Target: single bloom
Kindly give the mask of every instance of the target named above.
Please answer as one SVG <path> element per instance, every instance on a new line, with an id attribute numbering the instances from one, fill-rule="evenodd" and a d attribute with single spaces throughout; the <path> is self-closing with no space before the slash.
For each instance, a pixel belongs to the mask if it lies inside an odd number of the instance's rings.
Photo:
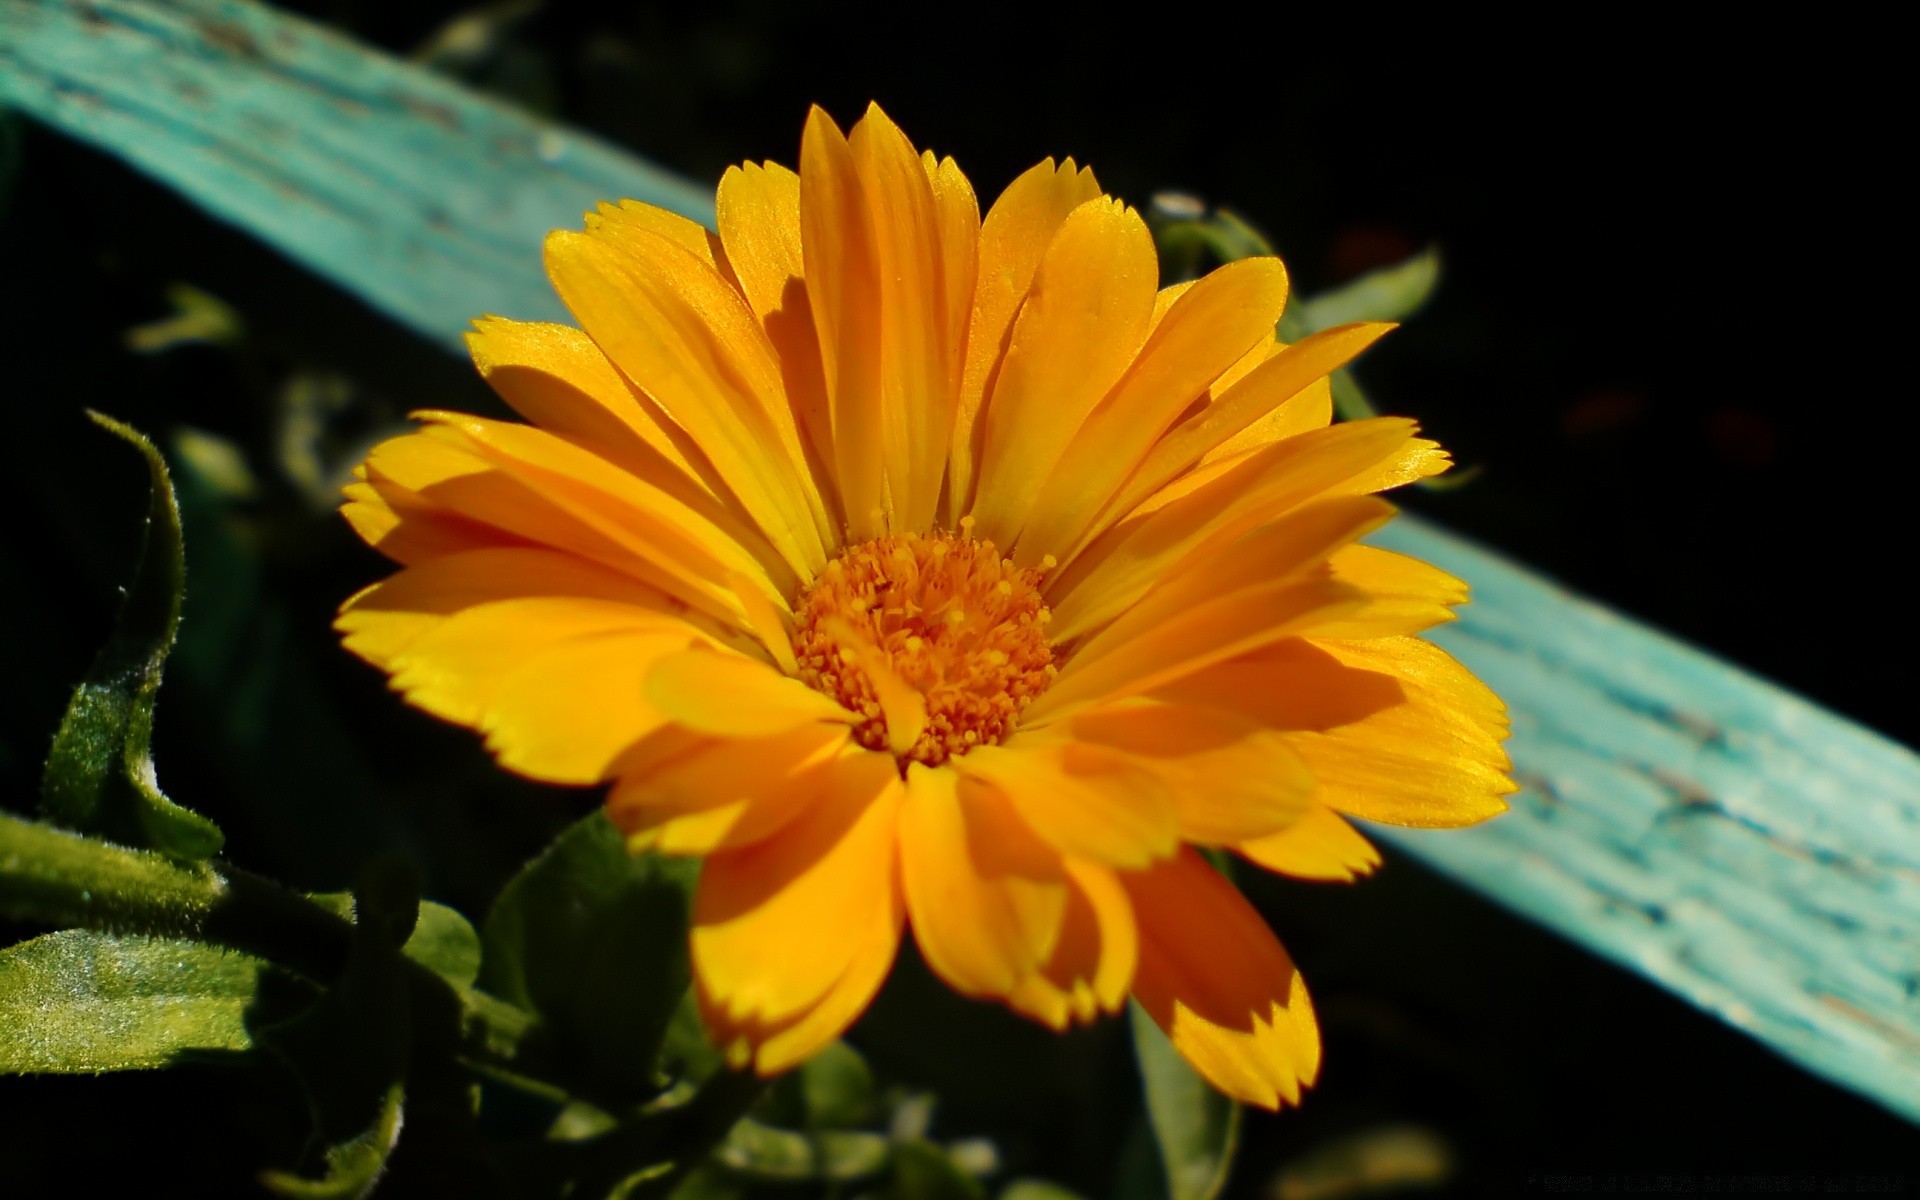
<path id="1" fill-rule="evenodd" d="M 1349 818 L 1411 826 L 1463 826 L 1499 813 L 1510 790 L 1502 703 L 1444 652 L 1417 637 L 1467 598 L 1462 583 L 1423 563 L 1357 542 L 1394 511 L 1373 493 L 1443 471 L 1449 460 L 1406 419 L 1331 422 L 1328 377 L 1389 327 L 1346 325 L 1286 346 L 1273 333 L 1289 289 L 1279 260 L 1252 258 L 1163 289 L 1147 225 L 1072 161 L 1044 161 L 1015 180 L 984 215 L 955 162 L 918 152 L 876 106 L 846 134 L 816 108 L 805 126 L 798 174 L 774 163 L 729 169 L 717 188 L 717 232 L 642 203 L 609 204 L 545 243 L 547 272 L 580 327 L 482 318 L 468 340 L 480 372 L 527 424 L 438 411 L 372 450 L 347 491 L 346 518 L 403 569 L 346 601 L 337 628 L 414 705 L 480 732 L 503 767 L 557 785 L 609 785 L 605 810 L 637 847 L 702 858 L 690 945 L 704 1021 L 734 1063 L 771 1074 L 794 1066 L 845 1031 L 883 983 L 909 926 L 926 963 L 952 986 L 1063 1030 L 1137 1000 L 1206 1079 L 1238 1100 L 1274 1109 L 1315 1079 L 1321 1049 L 1311 1005 L 1292 959 L 1204 850 L 1305 879 L 1350 880 L 1379 861 Z"/>

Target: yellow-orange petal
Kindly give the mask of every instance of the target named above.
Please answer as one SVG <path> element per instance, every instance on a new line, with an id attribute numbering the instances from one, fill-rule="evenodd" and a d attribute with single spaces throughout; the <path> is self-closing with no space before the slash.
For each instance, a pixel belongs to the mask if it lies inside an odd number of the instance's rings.
<path id="1" fill-rule="evenodd" d="M 1116 1013 L 1129 994 L 1138 960 L 1139 939 L 1130 900 L 1111 869 L 1085 862 L 1067 859 L 1066 867 L 1070 890 L 1053 952 L 1038 971 L 1025 977 L 1006 1000 L 1012 1008 L 1056 1029 L 1094 1020 L 1098 1015 Z"/>
<path id="2" fill-rule="evenodd" d="M 479 373 L 511 407 L 529 422 L 553 433 L 577 438 L 635 474 L 688 500 L 699 494 L 711 499 L 714 491 L 675 439 L 685 437 L 645 395 L 636 393 L 585 332 L 570 326 L 483 316 L 465 339 Z"/>
<path id="3" fill-rule="evenodd" d="M 719 234 L 742 290 L 754 312 L 763 319 L 781 307 L 789 282 L 804 278 L 799 208 L 799 176 L 784 166 L 771 162 L 763 164 L 746 163 L 727 169 L 717 189 L 716 212 Z"/>
<path id="4" fill-rule="evenodd" d="M 808 808 L 838 776 L 835 762 L 846 752 L 850 738 L 848 726 L 816 723 L 762 738 L 706 737 L 677 727 L 661 731 L 621 760 L 619 780 L 605 801 L 610 818 L 628 835 L 649 834 L 653 848 L 667 854 L 703 854 L 738 848 L 773 835 Z"/>
<path id="5" fill-rule="evenodd" d="M 336 624 L 350 649 L 392 673 L 392 685 L 415 704 L 438 716 L 480 729 L 503 766 L 533 778 L 561 784 L 591 784 L 607 778 L 615 758 L 664 720 L 642 695 L 639 682 L 650 663 L 708 636 L 667 610 L 645 588 L 587 564 L 545 551 L 516 549 L 463 553 L 412 567 L 349 600 Z"/>
<path id="6" fill-rule="evenodd" d="M 1304 638 L 1289 638 L 1162 685 L 1149 694 L 1155 699 L 1168 703 L 1217 708 L 1238 714 L 1268 728 L 1285 731 L 1323 731 L 1353 723 L 1406 700 L 1403 688 L 1390 675 L 1346 665 L 1320 646 Z"/>
<path id="7" fill-rule="evenodd" d="M 1319 800 L 1344 813 L 1389 824 L 1428 827 L 1471 825 L 1506 811 L 1502 797 L 1517 789 L 1509 777 L 1510 763 L 1501 745 L 1508 729 L 1504 705 L 1494 693 L 1442 649 L 1413 636 L 1360 641 L 1327 641 L 1314 644 L 1346 667 L 1388 676 L 1404 691 L 1404 701 L 1324 732 L 1295 734 L 1291 740 L 1320 784 Z"/>
<path id="8" fill-rule="evenodd" d="M 1052 637 L 1064 641 L 1094 630 L 1133 606 L 1181 558 L 1203 543 L 1244 533 L 1318 497 L 1396 453 L 1412 437 L 1412 422 L 1382 418 L 1345 423 L 1290 439 L 1258 453 L 1205 486 L 1144 517 L 1122 522 L 1100 537 L 1048 583 Z"/>
<path id="9" fill-rule="evenodd" d="M 763 1075 L 774 1075 L 799 1065 L 837 1039 L 868 1005 L 889 972 L 896 955 L 904 919 L 904 908 L 897 877 L 872 900 L 862 920 L 842 932 L 847 965 L 820 999 L 798 1013 L 775 1020 L 731 1018 L 701 985 L 699 992 L 705 1025 L 736 1068 L 751 1067 Z"/>
<path id="10" fill-rule="evenodd" d="M 866 930 L 854 932 L 852 956 L 847 967 L 824 997 L 801 1017 L 764 1035 L 753 1061 L 756 1070 L 764 1076 L 777 1074 L 801 1065 L 839 1037 L 866 1008 L 886 978 L 897 952 L 901 934 L 903 905 L 897 897 L 877 898 Z"/>
<path id="11" fill-rule="evenodd" d="M 1333 414 L 1331 381 L 1326 377 L 1311 383 L 1297 393 L 1268 410 L 1238 432 L 1204 453 L 1192 471 L 1197 472 L 1215 464 L 1236 459 L 1290 437 L 1325 427 L 1331 423 Z M 1213 399 L 1225 397 L 1224 388 Z M 1147 506 L 1152 501 L 1141 501 L 1141 507 Z"/>
<path id="12" fill-rule="evenodd" d="M 1241 843 L 1233 848 L 1253 863 L 1268 870 L 1298 878 L 1327 881 L 1349 881 L 1372 872 L 1382 862 L 1378 850 L 1349 823 L 1331 809 L 1322 805 L 1313 807 L 1290 826 L 1278 832 Z"/>
<path id="13" fill-rule="evenodd" d="M 477 725 L 501 766 L 534 779 L 557 784 L 590 785 L 610 779 L 623 752 L 668 719 L 644 696 L 640 683 L 650 664 L 685 647 L 687 635 L 655 632 L 613 632 L 571 639 L 529 656 L 501 679 Z"/>
<path id="14" fill-rule="evenodd" d="M 448 515 L 491 531 L 500 543 L 539 546 L 568 553 L 630 575 L 659 590 L 663 581 L 659 571 L 626 546 L 591 527 L 564 508 L 503 471 L 472 447 L 423 431 L 391 438 L 372 447 L 365 465 L 368 480 L 384 495 L 406 495 L 408 507 L 397 510 L 407 520 L 410 508 Z"/>
<path id="15" fill-rule="evenodd" d="M 979 225 L 977 278 L 967 335 L 961 393 L 956 410 L 949 467 L 952 510 L 957 515 L 968 511 L 974 494 L 984 425 L 979 419 L 983 403 L 999 371 L 1012 325 L 1044 254 L 1071 212 L 1102 194 L 1091 170 L 1077 167 L 1071 157 L 1056 165 L 1051 157 L 1017 177 L 997 199 Z"/>
<path id="16" fill-rule="evenodd" d="M 1328 580 L 1308 578 L 1262 587 L 1246 588 L 1193 608 L 1183 614 L 1121 639 L 1097 656 L 1071 660 L 1050 689 L 1038 697 L 1023 716 L 1023 725 L 1039 727 L 1084 709 L 1155 691 L 1184 676 L 1291 636 L 1328 618 L 1355 610 L 1363 600 L 1358 592 Z"/>
<path id="17" fill-rule="evenodd" d="M 895 670 L 888 654 L 844 617 L 827 617 L 820 627 L 866 676 L 887 728 L 887 749 L 896 755 L 906 755 L 927 727 L 929 715 L 925 696 L 910 684 Z"/>
<path id="18" fill-rule="evenodd" d="M 892 509 L 891 528 L 897 532 L 918 532 L 930 526 L 939 497 L 959 379 L 949 372 L 946 261 L 932 182 L 912 144 L 875 103 L 849 133 L 849 145 L 874 229 L 880 308 L 880 375 L 887 465 L 886 486 Z"/>
<path id="19" fill-rule="evenodd" d="M 1322 638 L 1359 639 L 1413 634 L 1456 618 L 1452 608 L 1468 601 L 1468 587 L 1464 582 L 1439 569 L 1411 557 L 1366 545 L 1351 545 L 1334 552 L 1330 560 L 1335 579 L 1356 588 L 1368 596 L 1365 607 L 1350 616 L 1315 630 L 1313 636 Z"/>
<path id="20" fill-rule="evenodd" d="M 1301 818 L 1312 806 L 1316 782 L 1285 736 L 1233 714 L 1214 709 L 1153 703 L 1129 703 L 1079 714 L 1066 723 L 1072 737 L 1121 752 L 1158 777 L 1175 803 L 1182 840 L 1199 845 L 1231 845 L 1283 830 Z"/>
<path id="21" fill-rule="evenodd" d="M 1133 995 L 1193 1067 L 1215 1087 L 1242 1102 L 1271 1110 L 1298 1101 L 1302 1086 L 1313 1083 L 1319 1064 L 1318 1030 L 1301 976 L 1264 921 L 1240 893 L 1190 848 L 1148 871 L 1123 873 L 1120 877 L 1132 898 L 1142 941 Z"/>
<path id="22" fill-rule="evenodd" d="M 585 235 L 559 231 L 546 241 L 547 270 L 559 295 L 607 357 L 688 433 L 764 534 L 806 578 L 825 563 L 825 511 L 807 478 L 792 413 L 788 410 L 773 349 L 742 296 L 704 262 L 667 239 L 640 231 L 619 248 Z"/>
<path id="23" fill-rule="evenodd" d="M 826 696 L 759 660 L 716 648 L 701 648 L 664 657 L 650 665 L 643 678 L 646 697 L 673 721 L 695 732 L 724 737 L 766 737 L 818 722 L 851 722 L 859 719 Z"/>
<path id="24" fill-rule="evenodd" d="M 1029 828 L 1063 853 L 1111 866 L 1138 867 L 1171 854 L 1179 843 L 1178 814 L 1164 785 L 1150 772 L 1111 750 L 1064 739 L 1019 734 L 1002 745 L 979 746 L 950 760 L 952 768 L 999 791 Z"/>
<path id="25" fill-rule="evenodd" d="M 945 767 L 909 764 L 899 829 L 902 882 L 915 939 L 932 969 L 963 995 L 1001 997 L 1010 995 L 1023 977 L 1041 970 L 1057 943 L 1070 889 L 1059 852 L 1032 834 L 1003 796 Z"/>
<path id="26" fill-rule="evenodd" d="M 638 612 L 672 615 L 675 606 L 657 590 L 627 576 L 584 559 L 545 548 L 506 546 L 477 549 L 417 563 L 354 595 L 343 606 L 335 624 L 349 650 L 384 670 L 395 670 L 400 655 L 427 632 L 463 610 L 491 602 L 541 596 L 605 600 L 634 606 Z"/>
<path id="27" fill-rule="evenodd" d="M 1277 258 L 1254 258 L 1222 266 L 1180 293 L 1154 328 L 1130 368 L 1075 434 L 1071 451 L 1055 466 L 1035 501 L 1013 557 L 1021 565 L 1036 565 L 1049 555 L 1062 559 L 1085 538 L 1094 520 L 1171 425 L 1227 369 L 1251 347 L 1268 338 L 1287 298 L 1287 274 Z"/>
<path id="28" fill-rule="evenodd" d="M 778 356 L 782 380 L 812 478 L 831 519 L 841 512 L 834 462 L 834 438 L 825 377 L 807 284 L 802 246 L 799 175 L 785 167 L 772 162 L 731 167 L 721 179 L 716 204 L 718 229 L 744 294 Z"/>
<path id="29" fill-rule="evenodd" d="M 882 344 L 879 249 L 869 216 L 869 206 L 851 147 L 837 125 L 817 106 L 810 111 L 801 142 L 800 213 L 807 294 L 819 345 L 833 438 L 832 467 L 851 539 L 859 542 L 887 532 L 885 410 L 881 355 Z"/>
<path id="30" fill-rule="evenodd" d="M 1329 556 L 1388 521 L 1393 507 L 1373 497 L 1337 497 L 1309 503 L 1239 537 L 1230 528 L 1221 536 L 1205 540 L 1184 556 L 1168 562 L 1165 571 L 1137 603 L 1073 649 L 1066 671 L 1081 670 L 1106 654 L 1156 630 L 1206 604 L 1216 603 L 1246 589 L 1269 588 L 1312 575 L 1327 575 Z"/>
<path id="31" fill-rule="evenodd" d="M 1310 387 L 1361 354 L 1393 326 L 1381 324 L 1356 324 L 1323 331 L 1274 353 L 1195 414 L 1179 424 L 1155 444 L 1117 494 L 1109 511 L 1111 521 L 1120 519 L 1184 471 L 1199 463 L 1205 455 L 1269 413 L 1284 409 Z M 1308 432 L 1301 428 L 1287 433 Z M 1310 426 L 1317 429 L 1324 420 Z"/>
<path id="32" fill-rule="evenodd" d="M 1451 455 L 1436 442 L 1415 437 L 1398 453 L 1336 489 L 1349 494 L 1364 494 L 1388 490 L 1441 474 L 1452 466 Z"/>
<path id="33" fill-rule="evenodd" d="M 692 960 L 709 1012 L 725 1022 L 773 1021 L 802 1015 L 824 999 L 858 957 L 858 947 L 832 931 L 868 929 L 875 909 L 896 893 L 898 810 L 903 787 L 889 755 L 858 754 L 835 760 L 835 775 L 812 805 L 774 837 L 705 858 L 695 896 L 691 936 Z"/>
<path id="34" fill-rule="evenodd" d="M 937 159 L 931 151 L 924 151 L 921 159 L 933 193 L 945 292 L 942 313 L 945 324 L 943 338 L 947 353 L 946 369 L 955 387 L 955 406 L 939 455 L 930 468 L 935 476 L 944 473 L 953 437 L 952 425 L 957 416 L 960 392 L 964 388 L 969 330 L 975 309 L 974 302 L 978 273 L 982 220 L 974 188 L 952 158 Z M 957 514 L 946 514 L 949 525 Z"/>
<path id="35" fill-rule="evenodd" d="M 393 687 L 418 706 L 448 721 L 478 726 L 509 675 L 529 659 L 561 643 L 612 634 L 655 635 L 662 646 L 677 650 L 706 638 L 676 615 L 618 600 L 564 595 L 503 599 L 467 607 L 448 615 L 387 661 Z M 626 668 L 632 680 L 639 680 L 646 663 L 637 661 Z"/>
<path id="36" fill-rule="evenodd" d="M 798 578 L 772 551 L 757 532 L 725 517 L 709 504 L 705 514 L 666 491 L 574 443 L 538 428 L 455 413 L 423 412 L 414 415 L 428 423 L 427 434 L 447 437 L 546 499 L 588 529 L 622 547 L 671 583 L 660 586 L 721 619 L 745 626 L 739 601 L 726 583 L 729 574 L 745 575 L 768 597 L 780 597 L 797 588 Z"/>
<path id="37" fill-rule="evenodd" d="M 977 488 L 970 508 L 981 536 L 1003 547 L 1012 546 L 1046 480 L 1089 413 L 1129 367 L 1145 339 L 1157 287 L 1157 263 L 1151 236 L 1138 213 L 1117 201 L 1101 197 L 1085 203 L 1068 216 L 1048 246 L 1010 332 L 1007 349 L 980 418 L 985 424 Z"/>
<path id="38" fill-rule="evenodd" d="M 425 502 L 410 491 L 361 468 L 366 477 L 344 487 L 341 514 L 360 537 L 379 552 L 404 565 L 471 550 L 524 543 L 512 535 Z"/>
<path id="39" fill-rule="evenodd" d="M 792 614 L 786 607 L 783 599 L 770 594 L 752 579 L 739 572 L 729 571 L 724 582 L 738 600 L 744 619 L 744 629 L 753 635 L 783 673 L 793 675 L 799 671 L 792 640 Z"/>
<path id="40" fill-rule="evenodd" d="M 740 286 L 718 237 L 700 223 L 668 210 L 633 199 L 624 199 L 616 203 L 604 202 L 583 216 L 583 227 L 587 233 L 615 246 L 625 246 L 639 233 L 662 237 L 687 251 L 735 286 Z"/>

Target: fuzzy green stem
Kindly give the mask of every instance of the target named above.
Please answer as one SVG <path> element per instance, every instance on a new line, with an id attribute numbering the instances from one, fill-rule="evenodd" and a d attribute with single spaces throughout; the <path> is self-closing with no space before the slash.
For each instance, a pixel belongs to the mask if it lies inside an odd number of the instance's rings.
<path id="1" fill-rule="evenodd" d="M 277 883 L 223 864 L 183 864 L 156 853 L 132 849 L 0 813 L 0 915 L 48 925 L 198 941 L 249 953 L 324 985 L 343 971 L 354 931 L 350 920 Z M 466 1055 L 512 1062 L 533 1020 L 514 1006 L 472 989 L 457 988 L 427 968 L 408 959 L 406 966 L 416 998 L 429 1011 L 448 1016 L 467 1033 Z"/>

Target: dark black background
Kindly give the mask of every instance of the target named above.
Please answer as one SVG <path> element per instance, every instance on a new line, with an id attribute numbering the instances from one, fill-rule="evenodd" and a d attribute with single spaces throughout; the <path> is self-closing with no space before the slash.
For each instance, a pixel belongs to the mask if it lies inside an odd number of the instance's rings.
<path id="1" fill-rule="evenodd" d="M 740 158 L 793 160 L 807 104 L 818 101 L 846 123 L 877 98 L 918 143 L 958 157 L 984 199 L 1041 156 L 1074 154 L 1132 202 L 1174 188 L 1232 207 L 1272 233 L 1307 295 L 1433 243 L 1446 263 L 1436 301 L 1366 359 L 1362 374 L 1383 409 L 1415 416 L 1481 475 L 1471 486 L 1404 502 L 1585 591 L 1908 743 L 1920 740 L 1912 693 L 1909 334 L 1912 210 L 1887 32 L 1798 12 L 1791 23 L 1704 22 L 1577 8 L 1500 19 L 1170 5 L 1142 11 L 754 4 L 666 10 L 552 3 L 463 69 L 474 80 L 705 180 Z M 382 568 L 273 470 L 270 411 L 291 378 L 322 371 L 343 382 L 345 426 L 416 406 L 484 404 L 470 373 L 112 163 L 37 130 L 0 230 L 10 355 L 0 500 L 8 511 L 0 768 L 10 807 L 25 809 L 70 685 L 105 632 L 133 545 L 140 482 L 130 459 L 78 420 L 90 404 L 162 434 L 184 423 L 234 439 L 265 479 L 263 495 L 234 511 L 188 505 L 197 588 L 162 712 L 160 772 L 174 794 L 226 823 L 236 860 L 312 887 L 340 887 L 376 848 L 402 846 L 426 863 L 430 892 L 479 914 L 502 877 L 588 796 L 558 796 L 499 777 L 465 736 L 406 711 L 325 632 L 332 605 Z M 1353 1133 L 1402 1121 L 1435 1130 L 1454 1150 L 1454 1195 L 1518 1188 L 1531 1173 L 1913 1170 L 1916 1130 L 1802 1073 L 1718 1022 L 1396 858 L 1380 878 L 1350 890 L 1262 884 L 1255 892 L 1315 985 L 1329 1037 L 1326 1077 L 1304 1110 L 1254 1122 L 1237 1188 L 1252 1196 L 1277 1168 Z M 948 1088 L 942 1131 L 999 1136 L 1013 1162 L 1103 1196 L 1132 1095 L 1111 1029 L 1060 1042 L 1009 1033 L 996 1013 L 942 997 L 909 970 L 860 1033 L 882 1068 L 927 1085 L 959 1058 L 974 1074 Z M 189 1147 L 188 1174 L 220 1162 L 209 1129 L 242 1117 L 218 1071 L 161 1079 L 0 1081 L 0 1150 L 25 1180 L 54 1179 L 64 1131 L 112 1118 L 122 1151 L 87 1170 Z M 121 332 L 164 313 L 163 286 L 178 279 L 232 299 L 251 323 L 247 347 L 131 355 Z M 294 6 L 397 52 L 417 48 L 459 5 L 318 2 Z M 229 578 L 255 579 L 261 600 L 222 601 Z"/>

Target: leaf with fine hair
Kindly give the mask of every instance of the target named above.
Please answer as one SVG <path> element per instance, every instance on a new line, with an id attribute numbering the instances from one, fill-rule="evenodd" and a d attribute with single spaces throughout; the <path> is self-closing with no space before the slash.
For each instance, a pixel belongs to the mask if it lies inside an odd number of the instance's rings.
<path id="1" fill-rule="evenodd" d="M 171 801 L 159 789 L 150 750 L 154 709 L 164 664 L 178 632 L 185 571 L 179 512 L 164 460 L 151 441 L 134 429 L 97 413 L 89 413 L 94 422 L 133 446 L 145 459 L 150 481 L 149 512 L 140 560 L 110 638 L 73 697 L 53 743 L 43 776 L 42 807 L 47 816 L 64 826 L 126 844 L 154 849 L 181 860 L 205 860 L 220 851 L 224 836 L 212 821 Z"/>
<path id="2" fill-rule="evenodd" d="M 361 1200 L 373 1192 L 398 1141 L 402 1125 L 404 1088 L 397 1082 L 389 1088 L 370 1126 L 363 1132 L 327 1150 L 325 1175 L 315 1180 L 284 1171 L 263 1172 L 259 1181 L 270 1193 L 293 1200 Z"/>
<path id="3" fill-rule="evenodd" d="M 268 984 L 287 1001 L 302 986 L 251 956 L 183 940 L 115 935 L 86 930 L 67 930 L 37 937 L 0 951 L 0 1074 L 83 1074 L 164 1067 L 193 1054 L 246 1051 L 254 1044 L 249 1028 L 269 1003 Z"/>

